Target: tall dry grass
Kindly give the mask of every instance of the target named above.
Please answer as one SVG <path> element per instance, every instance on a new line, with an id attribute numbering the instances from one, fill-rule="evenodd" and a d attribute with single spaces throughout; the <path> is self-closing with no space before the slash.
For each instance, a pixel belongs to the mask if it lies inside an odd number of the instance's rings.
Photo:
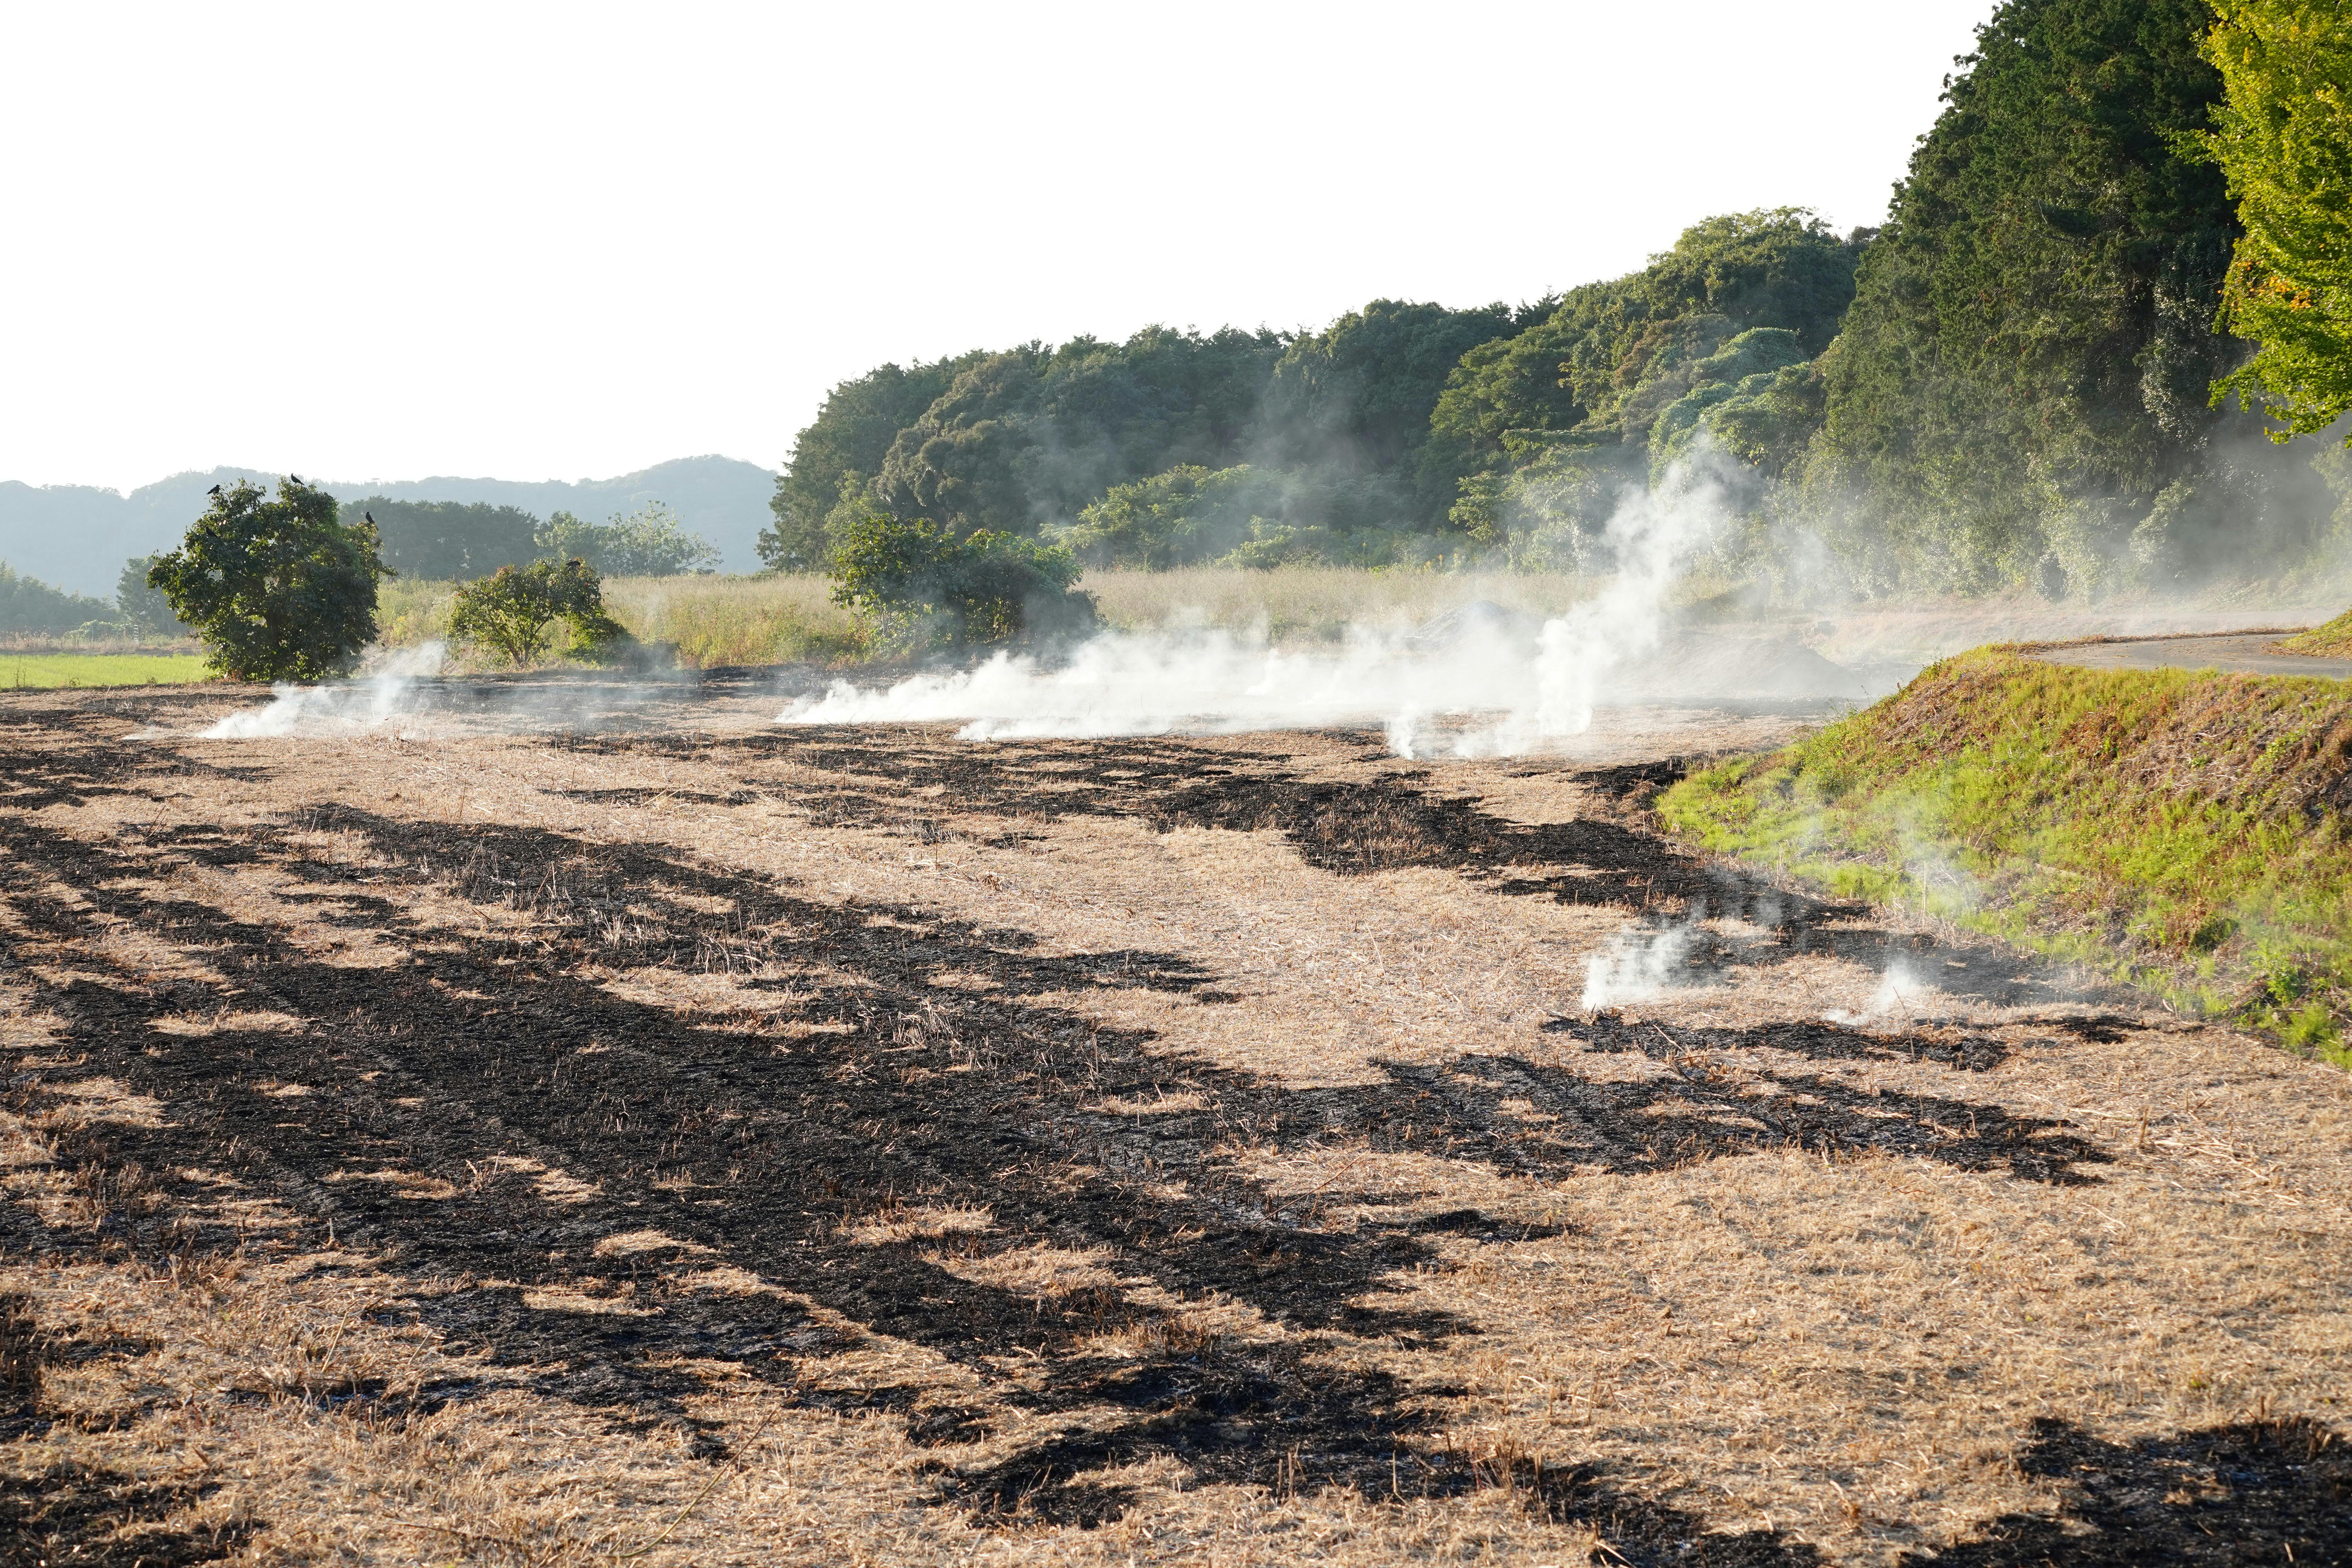
<path id="1" fill-rule="evenodd" d="M 1405 627 L 1479 599 L 1531 613 L 1555 613 L 1594 592 L 1594 580 L 1559 574 L 1475 574 L 1292 566 L 1265 570 L 1197 568 L 1168 572 L 1095 571 L 1079 586 L 1095 596 L 1106 623 L 1123 631 L 1215 627 L 1288 644 L 1338 641 L 1350 626 Z M 639 641 L 676 646 L 678 662 L 692 668 L 810 660 L 841 665 L 865 658 L 872 645 L 857 616 L 832 603 L 830 580 L 814 574 L 610 578 L 604 584 L 607 611 Z M 380 644 L 397 648 L 447 637 L 456 583 L 394 579 L 379 589 Z"/>
<path id="2" fill-rule="evenodd" d="M 831 581 L 814 574 L 748 576 L 706 575 L 608 579 L 604 586 L 606 611 L 642 642 L 676 645 L 679 663 L 695 668 L 799 661 L 836 663 L 862 657 L 869 640 L 856 616 L 831 602 Z"/>
<path id="3" fill-rule="evenodd" d="M 1202 625 L 1246 633 L 1259 627 L 1275 642 L 1338 641 L 1350 626 L 1389 627 L 1411 626 L 1478 599 L 1535 614 L 1557 613 L 1596 591 L 1594 579 L 1553 574 L 1458 573 L 1286 565 L 1270 571 L 1202 567 L 1160 572 L 1123 570 L 1089 572 L 1078 586 L 1095 595 L 1105 620 L 1122 630 L 1146 630 Z"/>
<path id="4" fill-rule="evenodd" d="M 829 580 L 813 575 L 615 577 L 604 582 L 606 612 L 641 643 L 675 645 L 679 664 L 690 668 L 770 664 L 805 660 L 839 664 L 863 656 L 867 640 L 856 616 L 831 603 Z M 400 648 L 446 637 L 457 584 L 445 581 L 393 580 L 381 586 L 378 605 L 379 643 Z"/>

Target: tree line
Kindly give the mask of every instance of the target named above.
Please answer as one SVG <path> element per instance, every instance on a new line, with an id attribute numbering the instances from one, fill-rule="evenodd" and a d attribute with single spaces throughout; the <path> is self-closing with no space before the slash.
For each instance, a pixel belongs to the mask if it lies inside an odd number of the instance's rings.
<path id="1" fill-rule="evenodd" d="M 466 583 L 509 568 L 528 572 L 536 563 L 581 561 L 602 576 L 661 576 L 709 571 L 716 566 L 719 553 L 705 538 L 687 531 L 674 510 L 657 500 L 597 524 L 559 510 L 544 521 L 515 506 L 395 500 L 378 494 L 343 502 L 314 486 L 305 486 L 304 517 L 340 526 L 364 522 L 382 576 Z M 163 592 L 150 580 L 159 555 L 126 560 L 112 602 L 53 587 L 0 563 L 0 633 L 163 637 L 187 637 L 193 626 L 173 613 Z"/>
<path id="2" fill-rule="evenodd" d="M 2352 23 L 2340 5 L 2296 0 L 2008 0 L 1979 32 L 1879 228 L 1840 234 L 1796 207 L 1720 216 L 1695 225 L 1638 272 L 1514 307 L 1375 300 L 1314 332 L 1147 329 L 1118 343 L 1084 338 L 880 368 L 834 388 L 780 476 L 760 552 L 774 570 L 826 569 L 851 541 L 998 536 L 1058 545 L 1082 564 L 1153 567 L 1308 560 L 1373 564 L 1469 557 L 1552 566 L 1605 566 L 1604 522 L 1627 495 L 1696 464 L 1730 487 L 1748 529 L 1722 548 L 1768 565 L 1797 527 L 1819 538 L 1854 587 L 1974 591 L 2026 582 L 2056 595 L 2284 567 L 2341 543 L 2336 489 L 2352 487 L 2336 439 L 2276 445 L 2271 437 L 2333 432 L 2352 398 L 2346 216 L 2331 195 L 2352 163 L 2352 129 L 2339 109 L 2352 76 Z"/>

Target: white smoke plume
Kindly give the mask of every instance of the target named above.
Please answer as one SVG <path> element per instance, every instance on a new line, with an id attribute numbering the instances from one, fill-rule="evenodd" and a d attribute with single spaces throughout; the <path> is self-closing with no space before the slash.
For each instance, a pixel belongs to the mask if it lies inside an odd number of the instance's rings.
<path id="1" fill-rule="evenodd" d="M 1684 570 L 1725 519 L 1726 499 L 1717 484 L 1684 468 L 1655 491 L 1629 495 L 1606 530 L 1617 571 L 1601 595 L 1544 624 L 1531 648 L 1507 630 L 1469 626 L 1445 647 L 1423 648 L 1410 637 L 1358 630 L 1339 653 L 1282 653 L 1224 636 L 1099 635 L 1055 666 L 1024 656 L 999 655 L 972 670 L 916 675 L 881 690 L 836 680 L 823 697 L 800 699 L 778 717 L 789 724 L 964 721 L 961 738 L 1084 737 L 1314 727 L 1377 718 L 1400 754 L 1513 755 L 1588 730 L 1596 705 L 1622 687 L 1665 639 L 1670 593 Z M 1444 715 L 1473 715 L 1471 725 L 1437 740 L 1429 721 Z"/>
<path id="2" fill-rule="evenodd" d="M 1588 1014 L 1654 998 L 1677 984 L 1686 954 L 1699 933 L 1695 921 L 1660 929 L 1627 928 L 1613 934 L 1601 952 L 1590 957 L 1580 1005 Z"/>
<path id="3" fill-rule="evenodd" d="M 1832 1010 L 1822 1015 L 1828 1022 L 1852 1026 L 1868 1026 L 1900 1018 L 1907 1020 L 1929 996 L 1928 984 L 1915 974 L 1899 958 L 1888 963 L 1875 990 L 1859 1012 Z"/>
<path id="4" fill-rule="evenodd" d="M 270 704 L 231 713 L 200 733 L 205 739 L 241 739 L 321 733 L 345 733 L 375 729 L 410 714 L 412 692 L 418 681 L 439 675 L 447 651 L 444 643 L 434 641 L 394 653 L 364 679 L 312 687 L 277 684 Z"/>

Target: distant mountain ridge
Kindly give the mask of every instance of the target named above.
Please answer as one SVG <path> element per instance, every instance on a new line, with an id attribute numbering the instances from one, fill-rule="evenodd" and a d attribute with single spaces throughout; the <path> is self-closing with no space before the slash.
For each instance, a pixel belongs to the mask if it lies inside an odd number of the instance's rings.
<path id="1" fill-rule="evenodd" d="M 176 474 L 127 493 L 87 486 L 36 486 L 0 480 L 0 560 L 22 574 L 74 592 L 110 597 L 125 559 L 171 549 L 205 509 L 209 487 L 246 478 L 267 483 L 278 476 L 260 468 L 223 467 L 207 471 Z M 756 536 L 772 519 L 768 506 L 777 476 L 753 463 L 716 455 L 679 458 L 607 479 L 528 481 L 447 477 L 385 482 L 313 480 L 344 501 L 378 494 L 399 500 L 479 502 L 519 507 L 542 519 L 562 510 L 595 522 L 659 500 L 677 510 L 686 527 L 719 546 L 726 572 L 751 572 L 760 569 Z"/>

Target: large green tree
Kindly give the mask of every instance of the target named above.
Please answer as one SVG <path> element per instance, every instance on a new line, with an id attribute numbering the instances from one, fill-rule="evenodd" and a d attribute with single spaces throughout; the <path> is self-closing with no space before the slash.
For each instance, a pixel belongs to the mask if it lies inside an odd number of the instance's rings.
<path id="1" fill-rule="evenodd" d="M 1646 441 L 1658 415 L 1691 390 L 1693 369 L 1744 332 L 1765 327 L 1784 331 L 1806 358 L 1830 342 L 1853 296 L 1856 261 L 1868 234 L 1840 237 L 1808 212 L 1787 208 L 1715 216 L 1693 226 L 1640 272 L 1570 290 L 1544 318 L 1511 336 L 1482 343 L 1464 353 L 1433 408 L 1423 483 L 1450 491 L 1464 478 L 1528 461 L 1563 441 Z"/>
<path id="2" fill-rule="evenodd" d="M 399 575 L 413 580 L 472 580 L 508 565 L 520 565 L 532 560 L 537 552 L 532 539 L 539 520 L 518 507 L 480 503 L 400 500 L 379 494 L 342 504 L 342 516 L 354 521 L 373 518 L 384 563 Z"/>
<path id="3" fill-rule="evenodd" d="M 209 509 L 192 527 L 180 547 L 156 559 L 147 575 L 181 621 L 194 627 L 207 646 L 211 668 L 230 679 L 312 681 L 347 673 L 374 636 L 378 582 L 391 573 L 382 563 L 373 525 L 341 523 L 334 496 L 291 478 L 279 482 L 276 498 L 247 480 L 214 494 Z"/>
<path id="4" fill-rule="evenodd" d="M 2221 76 L 2198 52 L 2208 0 L 2007 0 L 1985 26 L 1895 195 L 1888 226 L 1863 259 L 1854 303 L 1837 342 L 1822 359 L 1825 428 L 1811 463 L 1820 496 L 1859 499 L 1843 540 L 1882 571 L 1932 586 L 1979 587 L 2032 574 L 2053 545 L 2078 573 L 2116 551 L 2134 522 L 2202 471 L 2215 424 L 2208 387 L 2231 367 L 2234 349 L 2211 325 L 2237 227 L 2220 172 L 2182 149 L 2220 100 Z"/>
<path id="5" fill-rule="evenodd" d="M 757 549 L 770 570 L 811 571 L 823 569 L 827 559 L 826 518 L 837 502 L 845 476 L 855 474 L 861 485 L 877 472 L 898 434 L 916 423 L 964 368 L 986 355 L 977 353 L 903 367 L 892 363 L 834 387 L 813 423 L 800 432 L 769 504 L 775 521 L 759 535 Z"/>
<path id="6" fill-rule="evenodd" d="M 2352 408 L 2352 15 L 2340 0 L 2213 0 L 2220 20 L 2205 39 L 2203 57 L 2221 73 L 2227 94 L 2202 144 L 2224 173 L 2243 228 L 2223 293 L 2231 330 L 2261 345 L 2250 360 L 2220 383 L 2220 389 L 2261 404 L 2285 426 L 2277 437 L 2322 431 Z"/>
<path id="7" fill-rule="evenodd" d="M 711 570 L 719 563 L 719 552 L 702 536 L 688 532 L 675 510 L 661 501 L 652 501 L 626 516 L 615 516 L 602 524 L 587 522 L 568 512 L 558 511 L 534 531 L 535 547 L 545 557 L 555 560 L 580 559 L 601 574 L 614 576 L 668 576 Z"/>
<path id="8" fill-rule="evenodd" d="M 1429 437 L 1431 416 L 1447 380 L 1465 353 L 1549 316 L 1555 300 L 1517 312 L 1499 303 L 1467 310 L 1429 303 L 1378 300 L 1293 342 L 1273 366 L 1262 404 L 1255 455 L 1261 464 L 1348 473 L 1393 470 L 1411 476 Z M 1430 510 L 1441 515 L 1452 494 L 1441 493 Z"/>
<path id="9" fill-rule="evenodd" d="M 873 497 L 887 513 L 930 518 L 969 533 L 983 530 L 1025 536 L 1070 519 L 1110 487 L 1183 463 L 1219 468 L 1237 460 L 1251 432 L 1270 367 L 1286 345 L 1278 334 L 1227 328 L 1208 335 L 1154 326 L 1118 344 L 1083 337 L 1054 348 L 1032 344 L 970 363 L 918 420 L 897 435 L 870 482 Z"/>

